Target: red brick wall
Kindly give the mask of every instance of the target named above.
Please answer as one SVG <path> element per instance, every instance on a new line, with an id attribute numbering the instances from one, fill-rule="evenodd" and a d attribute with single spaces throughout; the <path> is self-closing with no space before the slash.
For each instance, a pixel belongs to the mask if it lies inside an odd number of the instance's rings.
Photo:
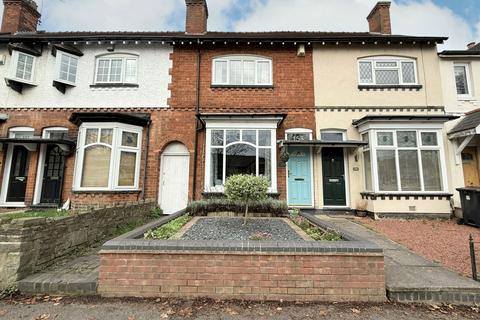
<path id="1" fill-rule="evenodd" d="M 102 251 L 99 279 L 99 293 L 104 296 L 165 297 L 182 297 L 186 298 L 205 297 L 220 299 L 284 300 L 289 301 L 371 301 L 380 302 L 386 300 L 383 254 L 309 254 L 297 255 L 265 253 L 235 253 L 167 252 Z"/>

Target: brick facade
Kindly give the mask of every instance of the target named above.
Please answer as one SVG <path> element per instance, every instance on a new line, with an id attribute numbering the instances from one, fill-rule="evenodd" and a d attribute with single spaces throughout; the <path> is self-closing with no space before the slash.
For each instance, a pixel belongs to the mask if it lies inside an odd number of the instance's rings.
<path id="1" fill-rule="evenodd" d="M 248 253 L 226 252 L 218 253 L 193 251 L 163 252 L 157 250 L 152 252 L 138 251 L 102 251 L 99 279 L 99 293 L 104 296 L 165 297 L 207 297 L 218 299 L 282 300 L 289 301 L 365 301 L 382 302 L 386 300 L 385 293 L 384 261 L 382 254 L 367 253 L 355 254 L 314 254 L 258 253 Z"/>
<path id="2" fill-rule="evenodd" d="M 191 168 L 193 164 L 193 137 L 195 130 L 195 114 L 190 111 L 174 111 L 170 109 L 115 109 L 111 110 L 100 110 L 111 112 L 141 112 L 150 113 L 152 121 L 150 136 L 146 178 L 144 195 L 140 192 L 76 192 L 72 190 L 74 175 L 75 153 L 70 154 L 66 159 L 62 197 L 63 202 L 70 198 L 72 202 L 72 207 L 78 209 L 95 208 L 105 206 L 134 203 L 145 200 L 156 201 L 158 193 L 159 173 L 161 153 L 167 145 L 174 141 L 184 143 L 191 155 Z M 50 127 L 65 127 L 69 129 L 68 136 L 76 141 L 79 128 L 68 120 L 73 112 L 91 112 L 99 109 L 37 109 L 3 108 L 0 112 L 10 115 L 8 121 L 0 127 L 0 136 L 6 137 L 10 128 L 25 126 L 34 127 L 34 136 L 41 136 L 44 129 Z M 26 197 L 25 205 L 30 206 L 33 202 L 40 147 L 36 151 L 30 152 Z M 144 140 L 142 144 L 142 159 L 140 167 L 140 188 L 143 188 L 146 138 L 146 127 L 144 133 Z M 7 146 L 1 153 L 1 162 L 5 162 Z M 191 194 L 191 182 L 194 174 L 190 173 L 189 189 Z M 3 165 L 0 175 L 4 175 Z"/>
<path id="3" fill-rule="evenodd" d="M 37 10 L 37 4 L 32 0 L 3 0 L 4 4 L 3 19 L 2 21 L 1 32 L 12 33 L 19 32 L 31 32 L 36 31 L 40 15 Z"/>
<path id="4" fill-rule="evenodd" d="M 312 48 L 308 46 L 305 57 L 297 57 L 297 47 L 290 43 L 286 45 L 266 43 L 262 45 L 258 44 L 242 45 L 217 43 L 200 46 L 201 57 L 200 72 L 200 114 L 210 113 L 243 114 L 253 113 L 276 114 L 287 114 L 286 118 L 277 131 L 277 139 L 284 139 L 286 129 L 295 128 L 306 128 L 315 131 L 314 98 Z M 232 54 L 264 56 L 273 60 L 273 88 L 218 88 L 212 87 L 212 62 L 215 57 Z M 175 46 L 172 58 L 173 62 L 172 74 L 171 97 L 169 103 L 173 110 L 195 110 L 196 102 L 196 82 L 197 62 L 195 45 Z M 197 183 L 196 194 L 202 193 L 204 189 L 205 145 L 205 129 L 199 134 Z M 285 165 L 279 160 L 277 166 L 278 189 L 281 200 L 286 198 L 286 175 Z"/>

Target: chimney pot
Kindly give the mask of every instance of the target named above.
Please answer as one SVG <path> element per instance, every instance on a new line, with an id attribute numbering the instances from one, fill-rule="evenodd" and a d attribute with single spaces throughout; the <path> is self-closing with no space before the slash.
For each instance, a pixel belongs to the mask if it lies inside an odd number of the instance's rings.
<path id="1" fill-rule="evenodd" d="M 207 30 L 208 10 L 207 1 L 205 0 L 185 0 L 186 4 L 186 34 L 206 34 Z"/>
<path id="2" fill-rule="evenodd" d="M 41 15 L 38 11 L 38 7 L 35 1 L 31 0 L 3 0 L 4 6 L 3 18 L 1 27 L 0 32 L 5 33 L 28 32 L 33 32 L 37 31 L 38 23 Z"/>
<path id="3" fill-rule="evenodd" d="M 369 31 L 373 33 L 388 34 L 392 34 L 391 25 L 390 11 L 391 1 L 379 1 L 375 6 L 370 13 L 367 18 L 369 25 Z"/>

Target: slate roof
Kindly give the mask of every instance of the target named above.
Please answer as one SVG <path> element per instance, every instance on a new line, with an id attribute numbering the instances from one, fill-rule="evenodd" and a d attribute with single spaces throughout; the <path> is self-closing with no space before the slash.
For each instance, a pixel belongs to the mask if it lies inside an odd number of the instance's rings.
<path id="1" fill-rule="evenodd" d="M 40 32 L 24 32 L 12 34 L 8 33 L 0 34 L 0 42 L 38 41 L 74 41 L 131 40 L 142 40 L 179 41 L 183 40 L 190 41 L 196 40 L 205 41 L 236 40 L 240 42 L 245 41 L 278 41 L 289 42 L 298 41 L 321 42 L 378 42 L 383 43 L 390 42 L 394 43 L 405 42 L 423 42 L 442 43 L 448 39 L 447 37 L 427 36 L 389 35 L 384 34 L 364 32 L 322 32 L 292 31 L 260 32 L 209 32 L 199 35 L 187 34 L 183 32 L 125 32 L 121 31 L 107 32 L 85 32 L 81 31 L 67 32 Z"/>
<path id="2" fill-rule="evenodd" d="M 466 116 L 448 133 L 452 134 L 477 128 L 480 124 L 480 109 L 476 109 L 476 110 L 470 112 L 466 114 Z"/>

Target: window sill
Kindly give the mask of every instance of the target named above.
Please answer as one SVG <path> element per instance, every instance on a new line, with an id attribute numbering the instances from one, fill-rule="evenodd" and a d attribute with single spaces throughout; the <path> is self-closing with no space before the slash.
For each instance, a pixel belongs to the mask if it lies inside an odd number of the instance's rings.
<path id="1" fill-rule="evenodd" d="M 413 91 L 411 90 L 416 90 L 418 91 L 424 87 L 421 85 L 358 85 L 358 89 L 362 91 L 365 90 L 369 91 L 370 90 L 376 91 L 377 90 L 394 90 L 396 91 L 401 90 L 403 91 L 408 90 Z"/>
<path id="2" fill-rule="evenodd" d="M 472 101 L 476 101 L 478 100 L 474 97 L 468 96 L 458 96 L 457 100 L 460 101 L 464 102 L 467 101 L 465 102 Z"/>
<path id="3" fill-rule="evenodd" d="M 272 85 L 218 85 L 212 84 L 211 87 L 213 89 L 274 89 L 274 86 Z"/>
<path id="4" fill-rule="evenodd" d="M 89 194 L 93 193 L 102 194 L 137 194 L 141 192 L 141 190 L 137 189 L 133 189 L 131 190 L 73 190 L 73 193 L 76 194 Z"/>
<path id="5" fill-rule="evenodd" d="M 90 88 L 137 88 L 140 86 L 137 84 L 129 84 L 111 83 L 106 83 L 104 84 L 96 84 L 90 85 Z"/>
<path id="6" fill-rule="evenodd" d="M 412 199 L 413 200 L 450 200 L 453 195 L 447 192 L 416 192 L 418 193 L 412 192 L 361 192 L 362 199 L 373 200 L 404 200 L 402 199 L 408 200 Z"/>

